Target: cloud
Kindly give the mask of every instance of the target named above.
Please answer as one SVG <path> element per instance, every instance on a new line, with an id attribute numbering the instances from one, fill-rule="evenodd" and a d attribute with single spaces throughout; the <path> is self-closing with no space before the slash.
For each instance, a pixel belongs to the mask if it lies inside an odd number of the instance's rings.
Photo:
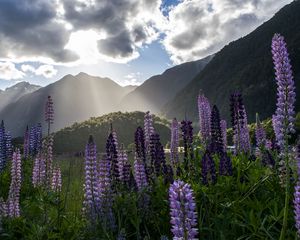
<path id="1" fill-rule="evenodd" d="M 249 33 L 269 18 L 282 7 L 293 0 L 280 0 L 276 1 L 272 0 L 184 0 L 177 5 L 172 7 L 168 13 L 168 24 L 165 33 L 165 37 L 162 42 L 174 63 L 179 63 L 199 59 L 216 52 L 228 43 Z"/>
<path id="2" fill-rule="evenodd" d="M 32 65 L 24 64 L 21 67 L 22 71 L 25 72 L 30 72 L 38 76 L 42 76 L 46 78 L 51 78 L 57 74 L 57 69 L 56 69 L 51 65 L 41 65 L 37 68 L 33 67 Z"/>
<path id="3" fill-rule="evenodd" d="M 133 73 L 135 72 L 131 73 L 125 76 L 123 82 L 122 80 L 122 84 L 123 86 L 130 85 L 140 85 L 142 81 L 141 78 L 142 74 L 139 72 Z"/>
<path id="4" fill-rule="evenodd" d="M 20 79 L 24 77 L 26 75 L 21 71 L 19 71 L 16 67 L 14 63 L 10 62 L 0 62 L 0 79 L 7 80 L 11 80 Z"/>

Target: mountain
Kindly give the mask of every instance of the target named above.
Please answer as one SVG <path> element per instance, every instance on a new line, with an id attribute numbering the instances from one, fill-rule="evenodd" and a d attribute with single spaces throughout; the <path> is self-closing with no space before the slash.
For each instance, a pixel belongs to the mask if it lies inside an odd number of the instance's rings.
<path id="1" fill-rule="evenodd" d="M 117 134 L 119 144 L 123 143 L 126 147 L 134 142 L 134 134 L 138 126 L 143 126 L 144 116 L 145 113 L 141 112 L 133 112 L 127 113 L 116 112 L 95 118 L 91 118 L 88 120 L 80 123 L 76 123 L 59 131 L 54 134 L 54 151 L 57 153 L 72 153 L 84 151 L 87 140 L 90 134 L 93 135 L 96 143 L 98 152 L 104 152 L 105 150 L 106 139 L 110 129 L 111 123 Z M 154 128 L 160 135 L 162 143 L 165 144 L 169 141 L 170 135 L 169 122 L 158 117 L 154 117 Z"/>
<path id="2" fill-rule="evenodd" d="M 212 104 L 216 104 L 221 112 L 221 117 L 229 120 L 229 97 L 231 92 L 238 90 L 242 92 L 246 108 L 251 123 L 255 120 L 255 113 L 258 111 L 262 119 L 269 117 L 274 113 L 276 105 L 276 86 L 271 53 L 271 41 L 274 33 L 280 33 L 285 37 L 293 68 L 296 86 L 297 101 L 295 110 L 300 111 L 300 69 L 300 1 L 297 0 L 281 9 L 275 16 L 248 35 L 227 45 L 219 52 L 214 57 L 206 66 L 189 84 L 164 106 L 162 112 L 166 117 L 171 118 L 175 116 L 182 120 L 186 116 L 194 121 L 197 121 L 197 96 L 200 90 L 208 97 Z"/>
<path id="3" fill-rule="evenodd" d="M 124 97 L 122 101 L 121 105 L 123 109 L 132 110 L 140 110 L 145 111 L 149 110 L 152 112 L 159 112 L 162 106 L 170 100 L 194 78 L 206 65 L 214 56 L 209 56 L 205 58 L 197 61 L 184 63 L 180 65 L 168 69 L 160 75 L 156 75 L 152 77 L 147 80 L 141 85 Z"/>
<path id="4" fill-rule="evenodd" d="M 32 125 L 39 122 L 44 123 L 44 107 L 48 95 L 52 96 L 54 103 L 55 118 L 52 130 L 55 131 L 67 126 L 77 121 L 82 121 L 94 116 L 100 116 L 110 112 L 117 111 L 117 106 L 120 101 L 130 90 L 127 88 L 123 88 L 109 78 L 94 77 L 84 73 L 80 73 L 75 76 L 71 75 L 67 75 L 60 80 L 54 83 L 40 89 L 30 94 L 27 94 L 23 96 L 16 101 L 6 106 L 0 113 L 0 119 L 4 119 L 7 130 L 10 130 L 13 136 L 22 136 L 27 124 Z"/>
<path id="5" fill-rule="evenodd" d="M 29 84 L 31 83 L 25 82 L 20 82 L 10 87 L 5 89 L 4 91 L 0 91 L 0 111 L 8 105 L 8 104 L 16 101 L 26 94 L 32 93 L 40 88 L 40 86 Z"/>

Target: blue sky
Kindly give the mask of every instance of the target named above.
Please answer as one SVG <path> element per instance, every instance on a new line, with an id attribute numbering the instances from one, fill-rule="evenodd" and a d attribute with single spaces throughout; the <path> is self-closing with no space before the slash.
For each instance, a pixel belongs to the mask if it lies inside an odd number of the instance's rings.
<path id="1" fill-rule="evenodd" d="M 125 1 L 115 0 L 8 0 L 0 0 L 0 88 L 3 89 L 21 81 L 25 81 L 44 86 L 56 81 L 68 74 L 76 74 L 82 71 L 92 75 L 110 78 L 122 85 L 138 85 L 153 75 L 161 73 L 171 66 L 188 61 L 197 60 L 216 52 L 229 42 L 247 34 L 275 14 L 281 8 L 292 0 L 246 0 L 242 1 L 228 0 L 132 0 Z"/>

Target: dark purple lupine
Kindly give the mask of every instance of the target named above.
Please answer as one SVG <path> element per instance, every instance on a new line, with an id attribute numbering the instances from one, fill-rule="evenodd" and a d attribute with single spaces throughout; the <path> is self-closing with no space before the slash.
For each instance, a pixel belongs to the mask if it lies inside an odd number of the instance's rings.
<path id="1" fill-rule="evenodd" d="M 96 217 L 97 212 L 99 203 L 98 188 L 98 179 L 99 175 L 98 172 L 97 155 L 96 144 L 95 144 L 92 136 L 90 136 L 85 150 L 85 172 L 84 193 L 83 210 L 86 215 L 92 219 Z"/>
<path id="2" fill-rule="evenodd" d="M 210 140 L 210 135 L 211 119 L 211 109 L 209 101 L 203 94 L 200 94 L 198 97 L 198 110 L 199 118 L 200 134 L 202 141 L 206 144 L 208 144 Z"/>
<path id="3" fill-rule="evenodd" d="M 134 168 L 134 176 L 136 184 L 137 187 L 139 191 L 141 191 L 148 186 L 148 183 L 145 169 L 145 165 L 141 158 L 136 154 L 135 153 Z"/>
<path id="4" fill-rule="evenodd" d="M 144 132 L 145 148 L 147 153 L 150 150 L 148 149 L 150 142 L 150 138 L 153 133 L 154 133 L 153 120 L 152 116 L 148 110 L 145 114 L 144 119 Z"/>
<path id="5" fill-rule="evenodd" d="M 7 160 L 6 149 L 6 136 L 4 123 L 3 119 L 0 126 L 0 172 L 5 168 Z"/>
<path id="6" fill-rule="evenodd" d="M 204 154 L 201 161 L 201 168 L 202 182 L 204 185 L 208 185 L 209 183 L 214 184 L 216 183 L 216 170 L 214 161 L 209 151 L 207 150 Z"/>
<path id="7" fill-rule="evenodd" d="M 188 160 L 189 158 L 193 158 L 193 145 L 192 147 L 193 139 L 193 131 L 192 122 L 187 120 L 183 120 L 181 123 L 181 127 L 183 140 L 184 148 L 184 166 L 187 171 L 188 168 L 188 164 L 189 166 Z"/>
<path id="8" fill-rule="evenodd" d="M 40 123 L 36 125 L 31 127 L 30 129 L 29 138 L 29 151 L 31 156 L 32 156 L 36 155 L 40 150 L 41 152 L 42 146 L 42 128 Z"/>
<path id="9" fill-rule="evenodd" d="M 29 139 L 30 135 L 28 126 L 27 125 L 26 130 L 24 136 L 24 146 L 23 144 L 24 152 L 24 156 L 26 159 L 29 155 L 29 151 L 30 137 Z"/>
<path id="10" fill-rule="evenodd" d="M 6 140 L 6 155 L 7 159 L 11 159 L 13 154 L 12 138 L 10 134 L 10 132 L 6 132 L 6 136 L 5 134 Z"/>
<path id="11" fill-rule="evenodd" d="M 272 155 L 269 150 L 265 150 L 264 152 L 263 150 L 262 157 L 262 164 L 265 166 L 274 167 L 275 165 L 275 161 Z"/>
<path id="12" fill-rule="evenodd" d="M 277 143 L 282 151 L 287 143 L 287 139 L 290 134 L 294 132 L 295 110 L 295 100 L 296 102 L 295 85 L 292 70 L 286 44 L 283 36 L 279 34 L 275 34 L 272 40 L 272 51 L 275 73 L 277 85 L 277 108 L 274 116 L 275 132 Z"/>
<path id="13" fill-rule="evenodd" d="M 170 212 L 172 229 L 171 230 L 173 234 L 173 239 L 191 240 L 195 240 L 197 236 L 198 232 L 197 227 L 196 229 L 197 223 L 196 203 L 195 203 L 193 190 L 192 190 L 190 185 L 180 180 L 175 181 L 170 185 L 169 192 Z"/>
<path id="14" fill-rule="evenodd" d="M 20 207 L 19 202 L 20 198 L 21 180 L 21 155 L 19 149 L 15 149 L 17 150 L 13 153 L 13 156 L 11 168 L 11 181 L 8 198 L 7 203 L 7 215 L 10 217 L 19 217 L 20 215 Z"/>
<path id="15" fill-rule="evenodd" d="M 175 168 L 179 163 L 179 156 L 178 152 L 179 142 L 179 124 L 176 118 L 174 118 L 171 124 L 171 136 L 170 157 L 170 161 L 173 167 Z"/>
<path id="16" fill-rule="evenodd" d="M 297 174 L 297 182 L 295 186 L 294 193 L 294 201 L 293 199 L 294 207 L 294 212 L 295 224 L 297 231 L 297 235 L 300 236 L 300 145 L 299 143 L 297 144 L 296 155 Z"/>
<path id="17" fill-rule="evenodd" d="M 146 155 L 145 142 L 145 138 L 143 129 L 140 127 L 138 127 L 135 133 L 135 147 L 137 156 L 142 159 L 143 162 L 146 163 Z"/>
<path id="18" fill-rule="evenodd" d="M 48 137 L 50 134 L 50 127 L 52 123 L 53 125 L 54 117 L 54 112 L 53 101 L 51 97 L 52 96 L 48 96 L 45 107 L 45 120 L 48 126 L 47 125 L 48 129 Z"/>
<path id="19" fill-rule="evenodd" d="M 220 157 L 219 174 L 225 176 L 232 176 L 233 173 L 232 168 L 232 163 L 231 159 L 226 152 L 223 152 Z"/>
<path id="20" fill-rule="evenodd" d="M 113 181 L 118 181 L 119 177 L 118 162 L 118 152 L 117 150 L 116 135 L 115 138 L 113 132 L 111 132 L 108 137 L 107 139 L 106 146 L 106 154 L 111 161 L 110 166 L 110 172 L 111 176 L 113 179 Z"/>
<path id="21" fill-rule="evenodd" d="M 155 133 L 151 135 L 150 140 L 149 148 L 150 150 L 151 163 L 151 167 L 154 168 L 155 173 L 157 176 L 161 174 L 163 169 L 164 166 L 165 168 L 166 162 L 164 150 L 164 149 L 160 141 L 160 137 L 159 134 Z"/>
<path id="22" fill-rule="evenodd" d="M 46 170 L 45 168 L 46 178 L 46 187 L 49 188 L 50 188 L 52 175 L 54 174 L 52 173 L 53 167 L 53 138 L 52 136 L 48 136 L 43 142 L 43 148 L 42 153 L 43 151 L 43 157 L 45 160 L 45 164 Z"/>
<path id="23" fill-rule="evenodd" d="M 227 124 L 226 120 L 221 120 L 220 123 L 222 136 L 223 142 L 223 151 L 226 152 L 227 150 Z"/>
<path id="24" fill-rule="evenodd" d="M 220 116 L 219 111 L 216 105 L 214 105 L 212 109 L 211 116 L 211 138 L 210 149 L 211 153 L 216 154 L 220 154 L 222 153 L 224 148 L 223 144 L 223 140 L 220 123 Z"/>

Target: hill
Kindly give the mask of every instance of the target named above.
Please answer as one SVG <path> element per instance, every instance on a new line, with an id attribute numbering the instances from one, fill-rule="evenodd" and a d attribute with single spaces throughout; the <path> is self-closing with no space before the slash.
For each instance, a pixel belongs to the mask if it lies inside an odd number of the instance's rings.
<path id="1" fill-rule="evenodd" d="M 168 69 L 160 75 L 153 76 L 147 80 L 141 85 L 127 95 L 123 98 L 121 104 L 121 108 L 129 111 L 136 110 L 146 111 L 149 110 L 153 112 L 159 112 L 162 106 L 175 97 L 176 93 L 177 93 L 181 90 L 199 73 L 214 56 L 209 56 L 205 58 L 197 61 L 187 62 Z"/>
<path id="2" fill-rule="evenodd" d="M 105 151 L 105 139 L 107 138 L 110 128 L 111 123 L 114 129 L 117 133 L 119 143 L 123 143 L 126 147 L 130 144 L 134 142 L 134 135 L 135 131 L 138 126 L 143 126 L 144 116 L 145 113 L 141 112 L 129 112 L 123 113 L 119 112 L 115 112 L 97 118 L 93 117 L 86 121 L 80 123 L 76 123 L 59 131 L 54 134 L 54 149 L 56 153 L 72 153 L 84 151 L 87 140 L 90 134 L 92 134 L 97 144 L 97 148 L 99 152 Z M 169 141 L 170 135 L 169 122 L 158 117 L 154 117 L 154 127 L 161 137 L 162 143 L 165 144 Z"/>
<path id="3" fill-rule="evenodd" d="M 255 113 L 258 111 L 262 119 L 270 117 L 275 112 L 276 96 L 276 87 L 271 52 L 271 41 L 274 33 L 280 33 L 285 37 L 290 55 L 291 61 L 293 68 L 297 92 L 295 93 L 300 97 L 300 31 L 295 29 L 300 29 L 300 1 L 297 0 L 281 9 L 275 16 L 248 35 L 224 47 L 189 84 L 164 106 L 162 111 L 168 119 L 175 116 L 181 119 L 185 117 L 185 114 L 194 121 L 198 121 L 198 116 L 196 102 L 197 96 L 200 90 L 208 97 L 212 104 L 217 104 L 220 110 L 222 118 L 229 120 L 229 94 L 235 90 L 242 91 L 250 122 L 255 121 Z M 300 98 L 297 96 L 296 110 L 300 111 Z"/>

